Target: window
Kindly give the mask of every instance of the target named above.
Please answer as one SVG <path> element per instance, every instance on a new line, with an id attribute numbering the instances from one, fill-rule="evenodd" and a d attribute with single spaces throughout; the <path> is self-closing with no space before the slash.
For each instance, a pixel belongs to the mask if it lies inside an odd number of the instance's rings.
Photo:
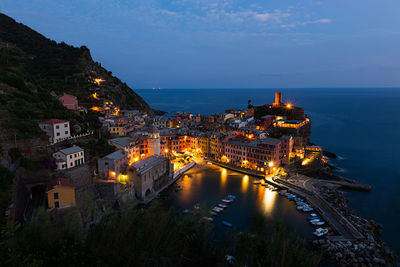
<path id="1" fill-rule="evenodd" d="M 65 131 L 65 134 L 68 134 L 68 131 Z"/>
<path id="2" fill-rule="evenodd" d="M 57 200 L 59 199 L 59 197 L 58 193 L 54 193 L 54 199 Z"/>
<path id="3" fill-rule="evenodd" d="M 72 159 L 72 155 L 70 155 L 70 159 Z"/>
<path id="4" fill-rule="evenodd" d="M 59 203 L 60 202 L 56 201 L 53 203 L 55 204 L 55 208 L 59 208 Z"/>
<path id="5" fill-rule="evenodd" d="M 56 129 L 59 129 L 59 125 L 56 125 Z"/>
<path id="6" fill-rule="evenodd" d="M 68 124 L 64 124 L 64 127 L 67 128 L 68 126 Z"/>
<path id="7" fill-rule="evenodd" d="M 58 131 L 56 135 L 59 136 L 60 136 L 60 133 Z"/>

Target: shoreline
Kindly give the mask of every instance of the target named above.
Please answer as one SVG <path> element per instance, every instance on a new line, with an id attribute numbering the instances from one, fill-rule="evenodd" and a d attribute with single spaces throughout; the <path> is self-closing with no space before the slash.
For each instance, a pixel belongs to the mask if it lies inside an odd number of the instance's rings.
<path id="1" fill-rule="evenodd" d="M 361 182 L 331 173 L 328 174 L 339 180 L 325 180 L 306 176 L 309 187 L 305 186 L 301 187 L 286 181 L 279 179 L 265 179 L 265 181 L 281 189 L 285 188 L 290 191 L 305 198 L 317 211 L 321 216 L 339 235 L 313 240 L 312 244 L 316 247 L 323 250 L 326 257 L 343 266 L 362 264 L 380 265 L 381 266 L 388 264 L 396 265 L 396 256 L 387 246 L 381 238 L 382 227 L 374 221 L 363 218 L 353 210 L 348 207 L 347 203 L 348 201 L 339 190 L 341 188 L 356 190 L 369 191 L 372 187 Z M 220 167 L 261 178 L 265 178 L 265 176 L 244 168 L 237 167 L 208 159 L 204 159 Z"/>

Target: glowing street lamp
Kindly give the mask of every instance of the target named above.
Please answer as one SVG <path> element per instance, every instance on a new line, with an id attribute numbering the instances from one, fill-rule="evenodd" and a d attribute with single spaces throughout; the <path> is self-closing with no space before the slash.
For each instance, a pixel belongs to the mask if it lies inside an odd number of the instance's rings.
<path id="1" fill-rule="evenodd" d="M 270 161 L 268 164 L 269 167 L 273 167 L 274 166 L 274 162 Z"/>
<path id="2" fill-rule="evenodd" d="M 289 110 L 292 106 L 289 102 L 286 106 Z"/>

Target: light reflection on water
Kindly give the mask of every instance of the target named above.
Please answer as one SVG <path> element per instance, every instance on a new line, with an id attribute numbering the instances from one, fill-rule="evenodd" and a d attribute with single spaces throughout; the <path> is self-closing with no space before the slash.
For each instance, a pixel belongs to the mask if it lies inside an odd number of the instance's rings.
<path id="1" fill-rule="evenodd" d="M 270 191 L 272 190 L 265 189 L 264 191 L 264 195 L 261 206 L 264 214 L 270 216 L 271 216 L 272 210 L 273 210 L 275 206 L 275 202 L 277 195 L 278 194 L 274 191 Z"/>
<path id="2" fill-rule="evenodd" d="M 172 190 L 169 200 L 170 204 L 180 209 L 193 209 L 194 205 L 199 204 L 209 209 L 217 205 L 224 198 L 229 194 L 234 194 L 237 198 L 234 202 L 230 203 L 227 208 L 215 218 L 214 223 L 217 233 L 225 230 L 221 223 L 224 220 L 232 223 L 236 229 L 244 229 L 248 227 L 252 216 L 256 213 L 263 214 L 268 221 L 272 222 L 277 221 L 281 221 L 287 226 L 289 230 L 297 232 L 304 238 L 311 238 L 313 229 L 307 222 L 307 214 L 297 211 L 295 203 L 280 195 L 276 192 L 262 186 L 252 183 L 259 178 L 248 175 L 246 175 L 212 165 L 201 165 L 189 170 L 176 184 L 181 190 Z"/>
<path id="3" fill-rule="evenodd" d="M 243 194 L 247 194 L 248 187 L 249 183 L 249 177 L 248 175 L 244 175 L 242 179 L 241 187 L 241 191 Z"/>

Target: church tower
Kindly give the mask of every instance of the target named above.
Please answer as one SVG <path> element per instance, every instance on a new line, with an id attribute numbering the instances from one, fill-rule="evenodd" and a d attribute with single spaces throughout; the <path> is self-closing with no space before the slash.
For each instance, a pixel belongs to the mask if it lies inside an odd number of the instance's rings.
<path id="1" fill-rule="evenodd" d="M 148 136 L 149 150 L 149 154 L 152 155 L 160 155 L 160 136 L 159 131 L 156 126 L 152 126 Z"/>

